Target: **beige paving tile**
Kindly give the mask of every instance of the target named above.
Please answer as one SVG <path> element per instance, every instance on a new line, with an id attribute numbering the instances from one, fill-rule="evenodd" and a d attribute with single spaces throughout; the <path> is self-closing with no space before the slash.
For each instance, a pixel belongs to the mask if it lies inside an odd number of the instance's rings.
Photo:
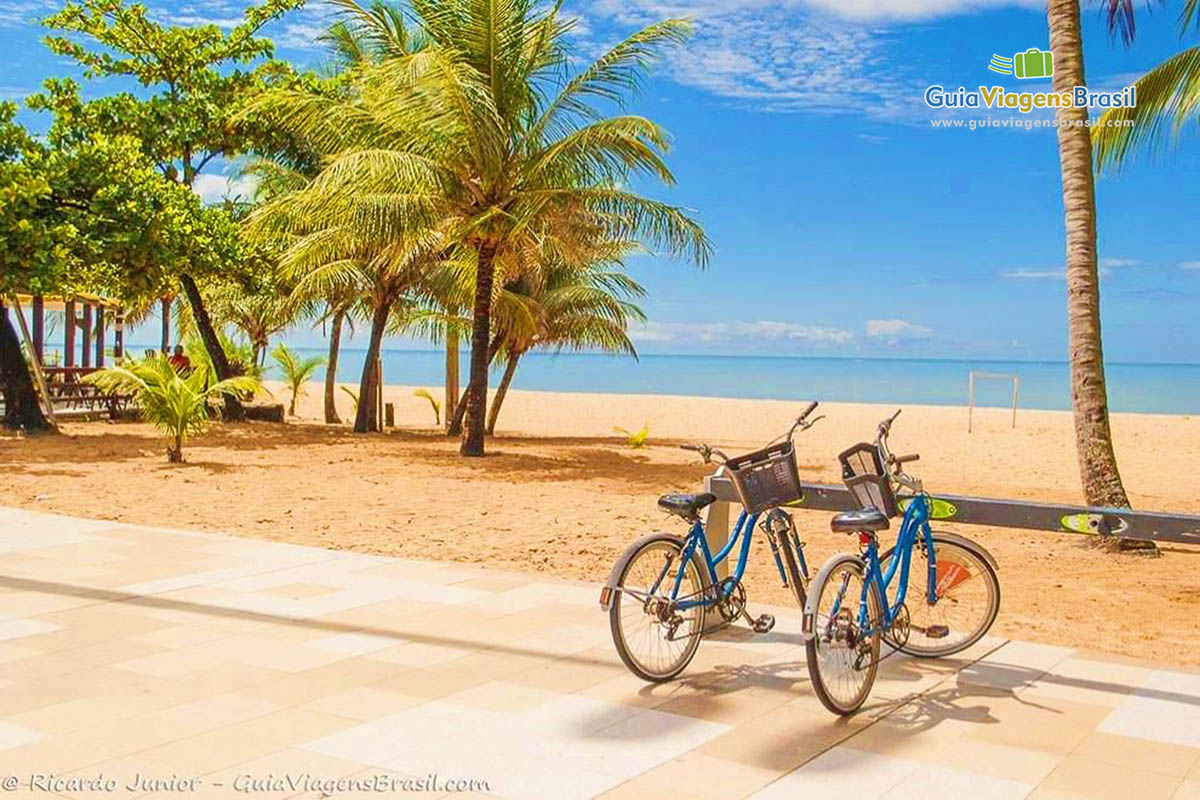
<path id="1" fill-rule="evenodd" d="M 1093 732 L 1072 751 L 1071 756 L 1097 761 L 1113 766 L 1122 766 L 1180 777 L 1184 777 L 1200 756 L 1200 750 L 1190 747 L 1098 732 Z"/>
<path id="2" fill-rule="evenodd" d="M 560 697 L 559 693 L 501 681 L 490 681 L 447 696 L 444 701 L 493 712 L 510 713 L 524 712 Z"/>
<path id="3" fill-rule="evenodd" d="M 1172 797 L 1172 800 L 1200 800 L 1200 780 L 1187 779 L 1182 782 Z"/>
<path id="4" fill-rule="evenodd" d="M 305 704 L 306 709 L 362 721 L 373 720 L 427 702 L 428 698 L 368 686 L 352 688 L 323 697 Z"/>
<path id="5" fill-rule="evenodd" d="M 232 693 L 223 693 L 213 695 L 187 703 L 174 706 L 155 712 L 155 715 L 167 719 L 193 723 L 206 728 L 221 727 L 268 714 L 280 709 L 276 705 L 265 701 Z"/>
<path id="6" fill-rule="evenodd" d="M 1072 792 L 1099 800 L 1136 797 L 1140 800 L 1169 800 L 1183 782 L 1180 778 L 1146 770 L 1110 764 L 1072 755 L 1062 761 L 1048 777 L 1040 784 L 1039 788 Z"/>
<path id="7" fill-rule="evenodd" d="M 701 800 L 726 800 L 750 795 L 783 775 L 782 771 L 747 764 L 701 753 L 688 753 L 652 769 L 627 784 L 625 788 L 635 787 L 642 778 L 651 784 L 663 787 L 674 796 L 697 798 Z"/>

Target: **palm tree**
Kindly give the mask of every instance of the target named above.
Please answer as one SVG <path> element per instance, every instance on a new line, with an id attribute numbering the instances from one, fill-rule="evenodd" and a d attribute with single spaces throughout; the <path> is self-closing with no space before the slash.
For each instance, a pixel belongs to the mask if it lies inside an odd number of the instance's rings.
<path id="1" fill-rule="evenodd" d="M 1057 130 L 1066 230 L 1066 265 L 1068 308 L 1068 328 L 1072 398 L 1078 458 L 1085 497 L 1089 504 L 1125 508 L 1130 504 L 1120 478 L 1111 438 L 1101 339 L 1095 198 L 1090 135 L 1087 126 L 1087 108 L 1061 107 L 1057 109 Z M 1085 84 L 1079 0 L 1050 0 L 1048 7 L 1050 43 L 1054 64 L 1053 91 L 1064 92 Z"/>
<path id="2" fill-rule="evenodd" d="M 645 321 L 643 310 L 631 301 L 646 296 L 644 288 L 621 270 L 615 269 L 608 263 L 595 263 L 580 269 L 564 264 L 552 265 L 538 280 L 526 281 L 510 291 L 528 291 L 537 309 L 534 327 L 513 331 L 505 341 L 506 368 L 489 411 L 486 433 L 493 434 L 500 411 L 521 357 L 532 349 L 577 350 L 593 349 L 636 356 L 636 349 L 627 334 L 629 321 Z"/>
<path id="3" fill-rule="evenodd" d="M 691 25 L 678 20 L 653 25 L 624 41 L 568 80 L 560 80 L 570 63 L 564 39 L 572 24 L 559 18 L 557 7 L 541 12 L 534 0 L 425 0 L 412 6 L 426 44 L 422 50 L 358 68 L 352 98 L 329 98 L 291 89 L 272 94 L 275 116 L 332 155 L 317 182 L 320 188 L 297 200 L 305 215 L 316 225 L 341 225 L 366 241 L 411 251 L 420 242 L 444 249 L 468 248 L 475 262 L 467 422 L 461 453 L 483 455 L 493 294 L 515 273 L 497 275 L 498 267 L 518 272 L 523 266 L 512 257 L 534 241 L 557 237 L 565 250 L 600 227 L 609 238 L 636 238 L 705 265 L 711 248 L 700 226 L 680 209 L 622 189 L 632 177 L 651 176 L 669 184 L 674 180 L 665 162 L 666 132 L 647 119 L 627 115 L 607 118 L 591 104 L 594 99 L 621 101 L 662 47 L 683 41 Z"/>
<path id="4" fill-rule="evenodd" d="M 1132 108 L 1110 109 L 1103 114 L 1092 131 L 1097 169 L 1120 166 L 1137 148 L 1153 148 L 1162 144 L 1164 129 L 1169 127 L 1172 133 L 1178 133 L 1188 121 L 1200 115 L 1200 47 L 1192 47 L 1168 59 L 1135 82 L 1137 105 Z M 1179 21 L 1181 34 L 1194 23 L 1200 24 L 1200 0 L 1187 0 Z"/>
<path id="5" fill-rule="evenodd" d="M 262 387 L 256 377 L 240 376 L 210 384 L 208 370 L 195 369 L 186 375 L 179 374 L 162 354 L 152 352 L 147 358 L 98 371 L 84 378 L 106 392 L 133 394 L 142 417 L 168 436 L 167 458 L 170 463 L 184 462 L 182 447 L 189 436 L 202 432 L 209 418 L 210 405 L 220 397 L 237 396 L 256 393 Z"/>
<path id="6" fill-rule="evenodd" d="M 281 342 L 272 353 L 272 357 L 280 368 L 283 374 L 285 383 L 291 395 L 288 412 L 288 416 L 295 416 L 297 399 L 305 394 L 304 386 L 317 368 L 326 363 L 325 359 L 321 357 L 299 358 Z"/>

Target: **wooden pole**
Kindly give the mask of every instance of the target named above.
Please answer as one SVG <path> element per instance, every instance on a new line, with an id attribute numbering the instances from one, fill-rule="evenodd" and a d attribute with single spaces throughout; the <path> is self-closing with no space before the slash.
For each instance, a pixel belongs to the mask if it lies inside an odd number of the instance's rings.
<path id="1" fill-rule="evenodd" d="M 459 342 L 457 330 L 453 330 L 448 327 L 446 334 L 445 393 L 444 403 L 445 409 L 445 425 L 448 430 L 455 415 L 459 397 Z"/>
<path id="2" fill-rule="evenodd" d="M 105 367 L 105 309 L 103 305 L 97 305 L 96 309 L 95 340 L 95 366 L 100 367 Z"/>
<path id="3" fill-rule="evenodd" d="M 972 430 L 973 412 L 974 400 L 975 374 L 973 371 L 969 373 L 969 406 L 968 429 L 969 434 Z"/>
<path id="4" fill-rule="evenodd" d="M 44 415 L 53 429 L 58 432 L 59 428 L 54 412 L 53 403 L 50 397 L 40 362 L 35 358 L 30 358 L 30 367 Z M 14 293 L 10 300 L 15 312 L 26 348 L 27 347 L 32 355 L 33 345 L 29 329 L 26 323 L 19 300 Z"/>
<path id="5" fill-rule="evenodd" d="M 39 364 L 44 364 L 45 326 L 44 300 L 41 295 L 35 295 L 32 301 L 32 341 L 35 357 Z"/>
<path id="6" fill-rule="evenodd" d="M 161 351 L 163 355 L 170 355 L 170 315 L 172 302 L 170 297 L 163 297 L 160 303 L 162 328 L 161 329 Z"/>
<path id="7" fill-rule="evenodd" d="M 114 338 L 114 359 L 120 361 L 124 356 L 124 330 L 125 314 L 123 308 L 118 308 L 115 315 Z"/>
<path id="8" fill-rule="evenodd" d="M 75 305 L 74 300 L 67 300 L 64 304 L 65 321 L 64 334 L 64 366 L 69 368 L 75 366 L 76 327 Z"/>
<path id="9" fill-rule="evenodd" d="M 1014 375 L 1013 380 L 1013 405 L 1012 426 L 1015 430 L 1016 425 L 1018 402 L 1019 404 L 1019 392 L 1020 380 L 1019 375 Z"/>
<path id="10" fill-rule="evenodd" d="M 86 368 L 92 366 L 93 314 L 93 309 L 92 304 L 88 302 L 84 302 L 82 316 L 82 344 L 81 365 Z"/>

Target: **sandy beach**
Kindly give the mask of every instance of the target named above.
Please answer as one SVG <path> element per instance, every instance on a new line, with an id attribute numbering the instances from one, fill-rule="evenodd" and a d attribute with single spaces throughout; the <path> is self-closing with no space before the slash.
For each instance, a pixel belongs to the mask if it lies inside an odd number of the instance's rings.
<path id="1" fill-rule="evenodd" d="M 320 386 L 313 385 L 290 424 L 215 425 L 186 449 L 187 465 L 170 467 L 156 433 L 144 423 L 68 423 L 62 437 L 0 435 L 0 464 L 5 504 L 64 514 L 213 531 L 356 551 L 478 563 L 600 581 L 623 548 L 643 532 L 682 529 L 655 509 L 660 492 L 697 489 L 708 468 L 677 444 L 704 440 L 731 452 L 752 450 L 786 429 L 804 403 L 688 397 L 511 392 L 486 460 L 462 460 L 455 443 L 435 429 L 431 406 L 406 386 L 387 386 L 384 399 L 395 404 L 397 428 L 377 436 L 355 436 L 348 428 L 320 425 Z M 1188 635 L 1200 611 L 1200 548 L 1166 546 L 1160 559 L 1113 555 L 1083 547 L 1079 536 L 947 525 L 984 543 L 998 557 L 1004 596 L 996 633 L 1180 664 L 1200 664 L 1200 646 Z M 975 432 L 968 434 L 966 408 L 907 406 L 892 432 L 895 451 L 921 453 L 917 471 L 929 491 L 1081 503 L 1070 415 L 1064 412 L 1020 411 L 1015 431 L 1007 409 L 976 409 Z M 1200 418 L 1122 413 L 1112 421 L 1124 481 L 1135 507 L 1200 513 Z M 873 435 L 875 424 L 894 407 L 829 403 L 820 408 L 827 417 L 796 441 L 804 480 L 837 483 L 836 453 Z M 814 564 L 852 545 L 845 536 L 828 533 L 828 513 L 800 512 L 797 518 Z M 746 581 L 751 602 L 787 602 L 764 542 L 758 540 Z M 632 450 L 612 428 L 636 429 L 649 425 L 650 446 Z M 351 414 L 349 398 L 338 392 L 344 419 Z"/>

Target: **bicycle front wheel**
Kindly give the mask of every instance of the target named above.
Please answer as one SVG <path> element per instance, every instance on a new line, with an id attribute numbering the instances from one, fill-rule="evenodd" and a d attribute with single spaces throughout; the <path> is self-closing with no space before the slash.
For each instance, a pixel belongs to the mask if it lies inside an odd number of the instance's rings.
<path id="1" fill-rule="evenodd" d="M 636 675 L 646 681 L 663 682 L 676 677 L 690 662 L 698 647 L 703 634 L 706 608 L 702 604 L 704 587 L 697 559 L 683 563 L 684 541 L 666 533 L 646 537 L 632 545 L 614 570 L 613 595 L 610 608 L 610 626 L 614 644 L 622 661 Z M 680 609 L 679 601 L 684 601 L 688 607 Z M 679 591 L 673 591 L 678 579 Z"/>
<path id="2" fill-rule="evenodd" d="M 812 636 L 806 642 L 808 668 L 814 690 L 824 706 L 833 713 L 847 715 L 857 711 L 868 697 L 878 669 L 883 608 L 876 585 L 866 581 L 861 558 L 848 554 L 832 557 L 821 570 L 811 586 L 805 616 L 805 633 Z M 864 596 L 866 600 L 866 626 L 861 613 Z"/>
<path id="3" fill-rule="evenodd" d="M 968 540 L 958 537 L 948 537 L 933 531 L 934 554 L 936 558 L 934 600 L 930 602 L 928 553 L 924 547 L 914 546 L 905 603 L 909 613 L 910 624 L 907 640 L 899 649 L 905 653 L 919 657 L 930 658 L 947 656 L 964 650 L 982 638 L 994 623 L 999 610 L 1000 588 L 996 573 L 987 557 Z M 881 557 L 885 562 L 891 551 Z"/>

